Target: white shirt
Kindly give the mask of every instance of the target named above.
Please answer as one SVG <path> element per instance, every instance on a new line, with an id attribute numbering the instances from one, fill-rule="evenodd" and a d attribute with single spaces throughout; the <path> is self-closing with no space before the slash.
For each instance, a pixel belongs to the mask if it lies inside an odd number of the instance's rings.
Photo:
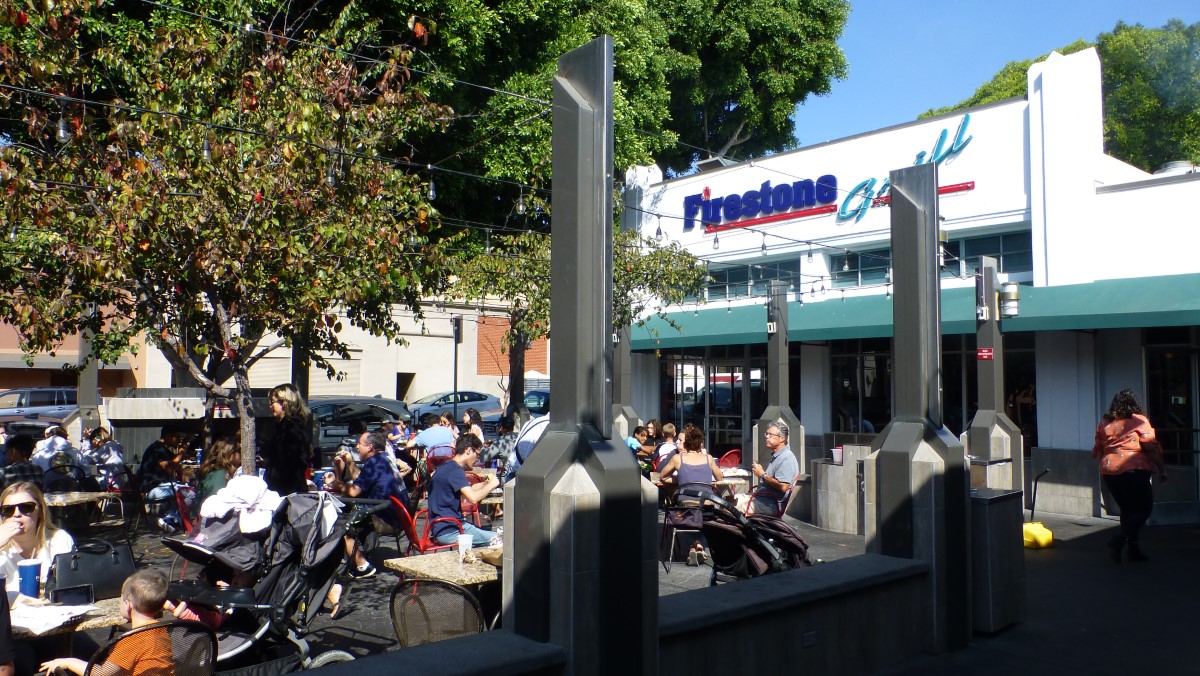
<path id="1" fill-rule="evenodd" d="M 59 452 L 66 452 L 71 456 L 73 464 L 79 464 L 78 454 L 68 440 L 56 435 L 50 437 L 37 442 L 34 452 L 31 458 L 31 462 L 45 471 L 49 471 L 52 458 Z"/>
<path id="2" fill-rule="evenodd" d="M 55 531 L 48 541 L 34 558 L 41 561 L 41 577 L 42 583 L 46 581 L 55 556 L 62 553 L 70 553 L 74 548 L 74 540 L 67 531 L 59 529 Z M 18 563 L 27 559 L 17 551 L 16 543 L 11 543 L 0 552 L 0 573 L 6 576 L 9 588 L 14 590 L 18 579 Z"/>

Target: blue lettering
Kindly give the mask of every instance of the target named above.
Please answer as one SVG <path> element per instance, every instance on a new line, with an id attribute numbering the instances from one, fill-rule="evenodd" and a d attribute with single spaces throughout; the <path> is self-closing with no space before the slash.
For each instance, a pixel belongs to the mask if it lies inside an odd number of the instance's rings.
<path id="1" fill-rule="evenodd" d="M 705 202 L 703 212 L 703 222 L 705 226 L 716 225 L 721 222 L 721 213 L 723 198 L 718 197 Z"/>
<path id="2" fill-rule="evenodd" d="M 953 140 L 947 149 L 945 145 L 948 135 L 948 129 L 943 128 L 938 137 L 930 154 L 923 151 L 918 152 L 915 158 L 914 166 L 920 165 L 929 162 L 940 164 L 948 157 L 961 152 L 974 137 L 965 135 L 970 121 L 970 115 L 966 114 L 961 120 Z"/>
<path id="3" fill-rule="evenodd" d="M 760 192 L 752 190 L 746 192 L 741 196 L 742 204 L 741 214 L 746 217 L 753 216 L 760 212 L 759 199 Z M 767 193 L 768 197 L 769 200 L 769 193 Z"/>
<path id="4" fill-rule="evenodd" d="M 759 209 L 759 213 L 765 214 L 769 214 L 774 210 L 779 210 L 772 207 L 772 189 L 770 181 L 764 181 L 760 187 L 759 191 L 760 202 Z"/>
<path id="5" fill-rule="evenodd" d="M 792 206 L 796 208 L 802 208 L 814 206 L 816 204 L 815 187 L 812 180 L 805 179 L 793 183 L 793 193 Z"/>
<path id="6" fill-rule="evenodd" d="M 838 219 L 848 219 L 853 217 L 856 222 L 860 221 L 865 215 L 875 195 L 874 190 L 876 179 L 872 178 L 863 181 L 853 189 L 843 202 L 838 213 Z M 856 201 L 855 206 L 850 206 Z"/>
<path id="7" fill-rule="evenodd" d="M 823 204 L 834 202 L 837 198 L 837 181 L 835 176 L 831 175 L 824 175 L 817 179 L 815 197 L 817 202 Z"/>
<path id="8" fill-rule="evenodd" d="M 741 216 L 741 197 L 735 193 L 724 198 L 724 216 L 725 220 L 735 220 Z"/>
<path id="9" fill-rule="evenodd" d="M 788 210 L 792 204 L 792 185 L 785 183 L 775 186 L 772 192 L 772 198 L 773 210 L 777 212 L 782 212 Z"/>
<path id="10" fill-rule="evenodd" d="M 684 204 L 684 218 L 683 227 L 685 231 L 691 230 L 695 225 L 695 218 L 699 213 L 704 203 L 702 194 L 696 194 L 685 197 Z"/>

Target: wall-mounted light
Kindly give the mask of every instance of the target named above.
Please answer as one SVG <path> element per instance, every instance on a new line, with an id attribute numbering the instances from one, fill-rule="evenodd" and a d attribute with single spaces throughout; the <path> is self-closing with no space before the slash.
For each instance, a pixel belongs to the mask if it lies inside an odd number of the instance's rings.
<path id="1" fill-rule="evenodd" d="M 1005 318 L 1010 318 L 1018 316 L 1020 298 L 1019 283 L 1014 281 L 1008 281 L 1001 284 L 999 295 L 1000 315 Z"/>

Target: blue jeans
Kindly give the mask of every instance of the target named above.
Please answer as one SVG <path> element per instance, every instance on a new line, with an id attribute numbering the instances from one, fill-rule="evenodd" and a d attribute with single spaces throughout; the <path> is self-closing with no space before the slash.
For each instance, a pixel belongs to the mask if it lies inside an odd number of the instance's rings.
<path id="1" fill-rule="evenodd" d="M 463 522 L 463 533 L 473 535 L 473 547 L 480 547 L 489 545 L 492 539 L 497 535 L 495 532 L 483 530 L 470 523 Z M 435 540 L 440 544 L 446 545 L 451 544 L 457 544 L 459 532 L 451 530 L 435 537 Z"/>
<path id="2" fill-rule="evenodd" d="M 145 496 L 146 501 L 166 501 L 169 497 L 171 502 L 165 503 L 164 520 L 173 521 L 177 526 L 182 524 L 178 511 L 177 503 L 174 499 L 177 488 L 188 487 L 185 483 L 166 482 L 158 485 L 151 489 Z M 190 493 L 185 501 L 190 509 L 195 499 L 195 493 Z"/>

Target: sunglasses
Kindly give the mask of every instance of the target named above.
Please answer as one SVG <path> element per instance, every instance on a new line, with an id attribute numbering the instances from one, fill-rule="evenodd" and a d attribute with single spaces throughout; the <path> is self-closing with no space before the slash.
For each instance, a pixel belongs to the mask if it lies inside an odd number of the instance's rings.
<path id="1" fill-rule="evenodd" d="M 37 509 L 37 502 L 23 502 L 21 503 L 12 504 L 0 506 L 0 514 L 5 518 L 9 518 L 13 516 L 18 509 L 22 515 L 27 516 L 34 514 Z"/>

